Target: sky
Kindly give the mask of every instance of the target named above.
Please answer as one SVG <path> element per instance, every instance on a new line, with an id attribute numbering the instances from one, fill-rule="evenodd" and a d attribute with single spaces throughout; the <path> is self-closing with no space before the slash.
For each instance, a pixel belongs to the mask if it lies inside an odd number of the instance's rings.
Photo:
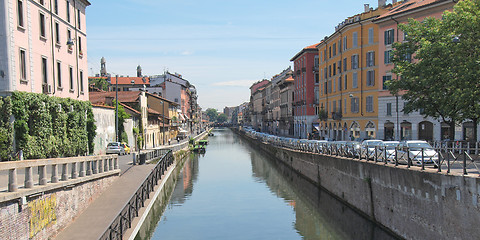
<path id="1" fill-rule="evenodd" d="M 136 66 L 141 65 L 143 75 L 159 75 L 166 71 L 180 74 L 197 88 L 198 102 L 203 109 L 212 108 L 222 111 L 225 106 L 237 106 L 249 100 L 250 94 L 249 88 L 254 82 L 264 79 L 268 79 L 292 65 L 290 59 L 307 46 L 318 43 L 326 36 L 333 34 L 335 26 L 348 17 L 363 12 L 365 3 L 376 9 L 379 0 L 300 0 L 292 1 L 280 0 L 274 1 L 242 0 L 110 0 L 89 0 L 91 5 L 86 8 L 87 20 L 87 47 L 89 76 L 100 73 L 100 58 L 105 57 L 108 72 L 114 75 L 136 76 Z"/>

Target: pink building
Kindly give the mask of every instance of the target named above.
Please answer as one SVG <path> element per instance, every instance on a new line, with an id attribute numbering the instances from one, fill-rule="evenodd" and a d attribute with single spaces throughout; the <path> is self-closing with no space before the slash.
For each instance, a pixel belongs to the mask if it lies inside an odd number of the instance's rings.
<path id="1" fill-rule="evenodd" d="M 88 78 L 86 26 L 85 11 L 90 4 L 87 0 L 13 0 L 9 1 L 0 1 L 0 95 L 5 95 L 13 91 L 20 91 L 42 93 L 54 96 L 88 101 Z"/>
<path id="2" fill-rule="evenodd" d="M 318 121 L 318 86 L 319 82 L 318 67 L 319 67 L 318 54 L 317 44 L 312 45 L 304 48 L 291 59 L 294 64 L 294 80 L 295 78 L 294 87 L 294 100 L 293 104 L 294 118 L 294 137 L 307 138 L 309 133 L 312 133 L 313 124 Z"/>
<path id="3" fill-rule="evenodd" d="M 427 17 L 432 17 L 441 18 L 443 11 L 452 10 L 455 2 L 450 0 L 407 0 L 394 3 L 390 11 L 380 16 L 373 22 L 379 25 L 379 36 L 380 40 L 379 49 L 380 56 L 379 67 L 379 76 L 380 80 L 378 98 L 378 132 L 377 139 L 396 140 L 416 139 L 431 140 L 457 139 L 461 138 L 461 132 L 455 134 L 459 136 L 448 136 L 448 125 L 437 121 L 431 118 L 426 118 L 418 112 L 404 114 L 402 110 L 405 102 L 398 96 L 392 96 L 385 86 L 385 81 L 397 78 L 391 71 L 395 65 L 391 62 L 393 43 L 398 42 L 403 42 L 405 39 L 405 34 L 398 29 L 399 24 L 405 23 L 411 18 L 421 21 Z"/>

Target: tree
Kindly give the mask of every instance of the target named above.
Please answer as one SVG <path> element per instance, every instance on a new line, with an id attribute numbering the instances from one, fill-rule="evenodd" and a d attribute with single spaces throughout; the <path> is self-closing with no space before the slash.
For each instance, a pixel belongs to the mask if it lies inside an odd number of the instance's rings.
<path id="1" fill-rule="evenodd" d="M 480 93 L 479 83 L 480 69 L 479 63 L 480 33 L 479 10 L 480 0 L 465 0 L 459 2 L 454 8 L 453 12 L 445 12 L 441 20 L 431 17 L 425 19 L 421 22 L 412 19 L 398 27 L 407 34 L 405 43 L 394 43 L 394 56 L 392 60 L 395 65 L 393 72 L 397 75 L 397 79 L 388 82 L 387 85 L 392 94 L 403 94 L 402 98 L 407 101 L 404 108 L 405 113 L 422 110 L 425 116 L 429 116 L 444 121 L 450 125 L 450 137 L 454 136 L 455 123 L 461 122 L 467 119 L 473 120 L 475 127 L 480 111 L 478 97 Z M 454 41 L 458 36 L 460 36 L 460 42 Z M 409 60 L 413 55 L 414 61 Z"/>
<path id="2" fill-rule="evenodd" d="M 218 114 L 217 110 L 212 108 L 208 108 L 206 111 L 206 113 L 209 118 L 211 122 L 215 122 L 217 119 Z"/>
<path id="3" fill-rule="evenodd" d="M 130 114 L 126 113 L 122 105 L 119 104 L 118 107 L 118 121 L 119 141 L 122 142 L 128 142 L 128 136 L 125 131 L 125 127 L 124 126 L 125 120 L 131 117 Z M 116 102 L 116 100 L 113 101 L 113 106 L 115 106 Z"/>
<path id="4" fill-rule="evenodd" d="M 98 77 L 94 78 L 89 78 L 89 84 L 94 85 L 94 87 L 104 91 L 108 91 L 109 83 L 106 78 L 102 77 Z"/>
<path id="5" fill-rule="evenodd" d="M 217 122 L 222 123 L 226 122 L 227 120 L 227 116 L 223 113 L 221 113 L 221 114 L 217 116 Z"/>

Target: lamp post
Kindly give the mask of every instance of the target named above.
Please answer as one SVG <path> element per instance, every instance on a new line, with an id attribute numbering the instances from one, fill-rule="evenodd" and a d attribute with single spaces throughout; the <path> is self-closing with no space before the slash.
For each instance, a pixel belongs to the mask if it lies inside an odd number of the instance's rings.
<path id="1" fill-rule="evenodd" d="M 116 137 L 116 141 L 119 142 L 118 124 L 118 75 L 116 75 L 116 95 L 115 100 L 116 98 L 116 103 L 115 120 L 115 129 Z"/>

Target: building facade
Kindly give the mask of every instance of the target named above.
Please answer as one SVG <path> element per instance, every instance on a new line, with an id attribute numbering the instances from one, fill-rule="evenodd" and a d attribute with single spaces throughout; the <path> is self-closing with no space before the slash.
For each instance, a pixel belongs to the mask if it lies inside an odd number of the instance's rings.
<path id="1" fill-rule="evenodd" d="M 85 10 L 91 4 L 86 0 L 50 1 L 17 0 L 13 1 L 0 1 L 0 95 L 6 95 L 14 91 L 20 91 L 49 94 L 49 95 L 86 101 L 88 100 L 88 78 L 86 23 Z"/>
<path id="2" fill-rule="evenodd" d="M 314 44 L 303 49 L 293 57 L 290 61 L 292 61 L 294 65 L 294 71 L 293 75 L 295 80 L 294 83 L 295 90 L 294 91 L 294 100 L 293 104 L 294 114 L 294 137 L 301 138 L 307 138 L 312 133 L 313 123 L 317 121 L 318 117 L 318 92 L 319 75 L 318 70 L 318 53 L 317 44 Z"/>
<path id="3" fill-rule="evenodd" d="M 348 18 L 337 26 L 334 33 L 323 40 L 318 46 L 319 53 L 320 85 L 319 97 L 321 117 L 319 126 L 321 138 L 337 140 L 377 138 L 378 121 L 378 80 L 377 82 L 379 53 L 378 46 L 378 26 L 372 22 L 376 18 L 390 9 L 391 5 L 386 6 L 383 1 L 379 1 L 379 7 L 375 10 L 366 5 L 363 13 Z"/>
<path id="4" fill-rule="evenodd" d="M 449 135 L 449 125 L 429 117 L 425 117 L 419 111 L 406 114 L 403 111 L 404 101 L 400 95 L 396 96 L 391 95 L 385 86 L 385 82 L 397 78 L 391 71 L 394 66 L 391 60 L 393 47 L 394 42 L 401 42 L 405 41 L 405 34 L 398 29 L 398 25 L 405 23 L 411 18 L 421 21 L 427 17 L 432 17 L 441 18 L 443 11 L 452 10 L 455 2 L 450 0 L 434 0 L 428 1 L 412 0 L 395 3 L 390 12 L 381 15 L 374 21 L 379 27 L 380 38 L 379 51 L 380 55 L 378 80 L 380 84 L 378 86 L 379 93 L 378 110 L 379 114 L 378 119 L 378 129 L 379 133 L 377 138 L 388 140 L 400 140 L 419 139 L 432 141 L 433 140 L 459 139 L 468 140 L 473 137 L 473 124 L 470 122 L 463 123 L 456 128 L 454 137 Z"/>

